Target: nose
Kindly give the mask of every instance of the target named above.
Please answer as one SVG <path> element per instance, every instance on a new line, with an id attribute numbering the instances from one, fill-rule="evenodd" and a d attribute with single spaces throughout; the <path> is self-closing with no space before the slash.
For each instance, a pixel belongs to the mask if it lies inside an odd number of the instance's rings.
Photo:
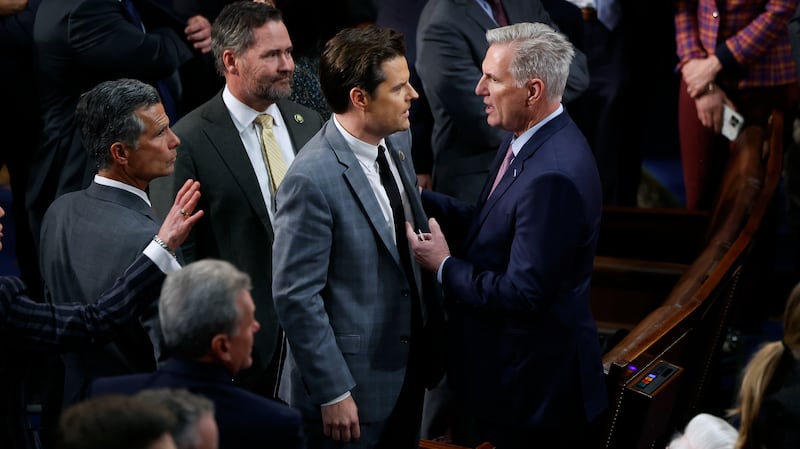
<path id="1" fill-rule="evenodd" d="M 173 132 L 171 128 L 167 128 L 168 136 L 168 146 L 170 149 L 174 149 L 178 146 L 180 145 L 180 140 L 178 136 Z"/>
<path id="2" fill-rule="evenodd" d="M 487 96 L 488 94 L 486 87 L 486 82 L 487 78 L 484 74 L 480 79 L 475 88 L 475 94 L 479 96 Z"/>
<path id="3" fill-rule="evenodd" d="M 254 320 L 253 325 L 253 333 L 255 333 L 259 331 L 260 329 L 260 324 L 258 321 Z"/>
<path id="4" fill-rule="evenodd" d="M 286 52 L 282 54 L 280 58 L 279 67 L 279 71 L 290 72 L 294 72 L 295 65 L 291 53 Z"/>
<path id="5" fill-rule="evenodd" d="M 411 100 L 415 100 L 419 98 L 419 94 L 418 93 L 411 84 L 409 84 L 410 94 Z"/>

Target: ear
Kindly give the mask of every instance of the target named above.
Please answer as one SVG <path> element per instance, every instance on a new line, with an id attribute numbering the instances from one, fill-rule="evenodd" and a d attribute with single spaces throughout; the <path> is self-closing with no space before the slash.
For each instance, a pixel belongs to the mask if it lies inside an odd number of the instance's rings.
<path id="1" fill-rule="evenodd" d="M 359 110 L 363 111 L 369 103 L 369 95 L 362 89 L 357 87 L 353 87 L 350 91 L 349 95 L 351 103 Z"/>
<path id="2" fill-rule="evenodd" d="M 236 65 L 236 55 L 230 50 L 228 49 L 223 51 L 222 57 L 222 61 L 226 71 L 234 75 L 238 75 L 238 69 Z"/>
<path id="3" fill-rule="evenodd" d="M 215 359 L 220 361 L 224 363 L 230 362 L 231 358 L 230 347 L 230 343 L 227 335 L 223 334 L 216 334 L 212 339 L 210 347 L 211 349 L 211 353 Z"/>
<path id="4" fill-rule="evenodd" d="M 128 161 L 127 156 L 128 151 L 130 151 L 125 145 L 120 142 L 114 142 L 111 146 L 109 150 L 111 155 L 112 160 L 118 165 L 127 165 Z"/>
<path id="5" fill-rule="evenodd" d="M 528 92 L 527 104 L 530 105 L 539 101 L 544 97 L 544 84 L 542 80 L 537 78 L 529 80 L 526 84 Z"/>

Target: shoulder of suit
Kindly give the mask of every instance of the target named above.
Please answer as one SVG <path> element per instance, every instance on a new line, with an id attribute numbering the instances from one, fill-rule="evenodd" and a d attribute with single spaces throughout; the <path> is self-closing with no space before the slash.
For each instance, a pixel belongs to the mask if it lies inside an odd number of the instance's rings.
<path id="1" fill-rule="evenodd" d="M 286 121 L 292 120 L 298 124 L 302 124 L 307 123 L 312 124 L 316 124 L 318 129 L 326 119 L 316 111 L 310 108 L 290 100 L 280 100 L 276 103 L 283 116 Z"/>

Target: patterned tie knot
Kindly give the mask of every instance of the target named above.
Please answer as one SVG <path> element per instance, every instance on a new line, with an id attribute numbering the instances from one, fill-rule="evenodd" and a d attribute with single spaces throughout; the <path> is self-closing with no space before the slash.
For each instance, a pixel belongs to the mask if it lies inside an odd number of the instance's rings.
<path id="1" fill-rule="evenodd" d="M 268 129 L 272 129 L 273 127 L 273 118 L 270 114 L 262 113 L 263 114 L 259 114 L 256 118 L 256 120 L 262 127 L 263 128 Z"/>

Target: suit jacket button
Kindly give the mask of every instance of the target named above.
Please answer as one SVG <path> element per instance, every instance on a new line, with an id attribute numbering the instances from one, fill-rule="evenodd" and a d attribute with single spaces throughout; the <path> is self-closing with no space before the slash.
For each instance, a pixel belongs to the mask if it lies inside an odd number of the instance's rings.
<path id="1" fill-rule="evenodd" d="M 400 340 L 401 343 L 404 344 L 408 344 L 409 340 L 409 336 L 407 335 L 401 335 Z"/>
<path id="2" fill-rule="evenodd" d="M 402 289 L 401 291 L 401 295 L 405 297 L 408 297 L 410 292 L 408 289 Z"/>

